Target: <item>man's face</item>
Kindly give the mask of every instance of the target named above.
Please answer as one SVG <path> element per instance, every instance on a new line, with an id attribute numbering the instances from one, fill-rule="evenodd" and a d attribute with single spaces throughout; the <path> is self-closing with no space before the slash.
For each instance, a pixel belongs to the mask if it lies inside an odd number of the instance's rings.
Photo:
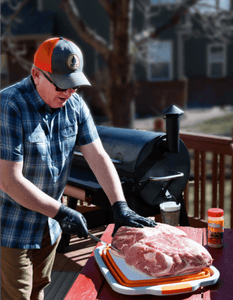
<path id="1" fill-rule="evenodd" d="M 66 90 L 67 91 L 56 91 L 56 87 L 47 79 L 41 71 L 36 68 L 32 68 L 32 75 L 37 88 L 37 91 L 40 96 L 46 104 L 50 107 L 54 109 L 63 107 L 67 101 L 76 90 L 71 88 Z M 43 71 L 46 75 L 46 76 L 50 77 L 48 73 Z"/>

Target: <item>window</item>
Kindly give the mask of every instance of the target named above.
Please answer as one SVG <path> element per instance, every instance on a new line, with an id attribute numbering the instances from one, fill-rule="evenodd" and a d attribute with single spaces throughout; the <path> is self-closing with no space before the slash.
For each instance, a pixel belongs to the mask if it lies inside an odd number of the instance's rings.
<path id="1" fill-rule="evenodd" d="M 216 77 L 214 78 L 221 77 L 225 77 L 226 75 L 226 45 L 222 44 L 211 44 L 207 46 L 207 76 L 210 77 Z"/>
<path id="2" fill-rule="evenodd" d="M 226 11 L 230 11 L 231 9 L 231 0 L 198 0 L 197 3 L 190 7 L 190 12 L 193 13 L 197 13 L 197 11 L 202 14 L 216 14 L 217 11 L 219 14 L 219 10 Z"/>
<path id="3" fill-rule="evenodd" d="M 173 78 L 173 74 L 172 43 L 171 41 L 154 41 L 149 43 L 148 52 L 148 80 L 151 81 L 165 81 L 172 80 Z"/>
<path id="4" fill-rule="evenodd" d="M 182 0 L 149 0 L 151 1 L 151 5 L 158 5 L 156 6 L 169 5 L 178 4 L 182 2 Z"/>

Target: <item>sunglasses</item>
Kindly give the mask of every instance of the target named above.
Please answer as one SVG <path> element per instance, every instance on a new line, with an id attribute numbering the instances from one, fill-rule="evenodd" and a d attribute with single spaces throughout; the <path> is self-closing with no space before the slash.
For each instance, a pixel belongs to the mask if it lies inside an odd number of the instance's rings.
<path id="1" fill-rule="evenodd" d="M 56 91 L 60 92 L 64 92 L 68 90 L 69 89 L 71 88 L 66 89 L 62 89 L 57 86 L 42 70 L 40 70 L 46 79 L 55 86 Z M 77 86 L 70 89 L 76 90 L 81 86 Z"/>

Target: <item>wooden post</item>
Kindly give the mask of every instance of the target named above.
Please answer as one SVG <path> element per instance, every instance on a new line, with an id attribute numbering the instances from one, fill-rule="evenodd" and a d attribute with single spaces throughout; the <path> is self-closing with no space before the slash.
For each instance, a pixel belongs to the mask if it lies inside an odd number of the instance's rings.
<path id="1" fill-rule="evenodd" d="M 205 151 L 201 151 L 201 219 L 205 219 L 206 195 L 206 153 Z"/>
<path id="2" fill-rule="evenodd" d="M 195 158 L 194 175 L 194 208 L 194 217 L 199 218 L 199 185 L 199 174 L 200 170 L 199 165 L 199 151 L 197 150 L 195 150 Z"/>
<path id="3" fill-rule="evenodd" d="M 217 190 L 218 174 L 218 155 L 217 153 L 213 153 L 212 170 L 212 201 L 212 207 L 217 207 Z"/>

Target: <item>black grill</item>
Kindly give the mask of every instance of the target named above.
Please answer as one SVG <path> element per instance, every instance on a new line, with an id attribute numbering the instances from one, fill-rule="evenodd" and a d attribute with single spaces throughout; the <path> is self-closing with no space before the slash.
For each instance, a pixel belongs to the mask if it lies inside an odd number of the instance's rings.
<path id="1" fill-rule="evenodd" d="M 162 133 L 127 129 L 97 126 L 98 133 L 105 149 L 114 164 L 119 175 L 126 198 L 129 207 L 139 214 L 146 217 L 153 216 L 160 214 L 159 204 L 165 201 L 174 200 L 181 203 L 180 220 L 180 226 L 188 226 L 189 223 L 182 194 L 189 179 L 190 165 L 190 161 L 189 154 L 185 145 L 179 138 L 179 116 L 184 112 L 175 106 L 172 106 L 165 110 L 166 126 L 166 134 Z M 85 160 L 82 154 L 76 146 L 69 177 L 68 184 L 76 188 L 90 191 L 93 196 L 91 203 L 102 209 L 83 213 L 87 221 L 88 228 L 96 227 L 114 222 L 110 203 L 108 199 Z M 68 245 L 70 239 L 69 235 L 64 235 L 57 251 L 62 253 Z M 68 207 L 76 209 L 77 205 L 77 198 L 69 197 Z"/>
<path id="2" fill-rule="evenodd" d="M 180 221 L 181 225 L 188 225 L 187 215 L 185 211 L 182 195 L 189 178 L 190 166 L 190 161 L 189 154 L 185 145 L 179 138 L 179 117 L 183 112 L 174 105 L 165 110 L 166 126 L 166 133 L 162 133 L 109 127 L 97 126 L 98 133 L 105 149 L 112 160 L 118 172 L 126 197 L 129 206 L 138 213 L 144 216 L 151 216 L 160 213 L 159 204 L 165 201 L 173 199 L 181 203 L 182 207 L 181 219 Z M 93 195 L 93 203 L 100 207 L 111 208 L 106 196 L 96 179 L 78 148 L 76 146 L 68 183 L 70 185 L 92 191 Z"/>

